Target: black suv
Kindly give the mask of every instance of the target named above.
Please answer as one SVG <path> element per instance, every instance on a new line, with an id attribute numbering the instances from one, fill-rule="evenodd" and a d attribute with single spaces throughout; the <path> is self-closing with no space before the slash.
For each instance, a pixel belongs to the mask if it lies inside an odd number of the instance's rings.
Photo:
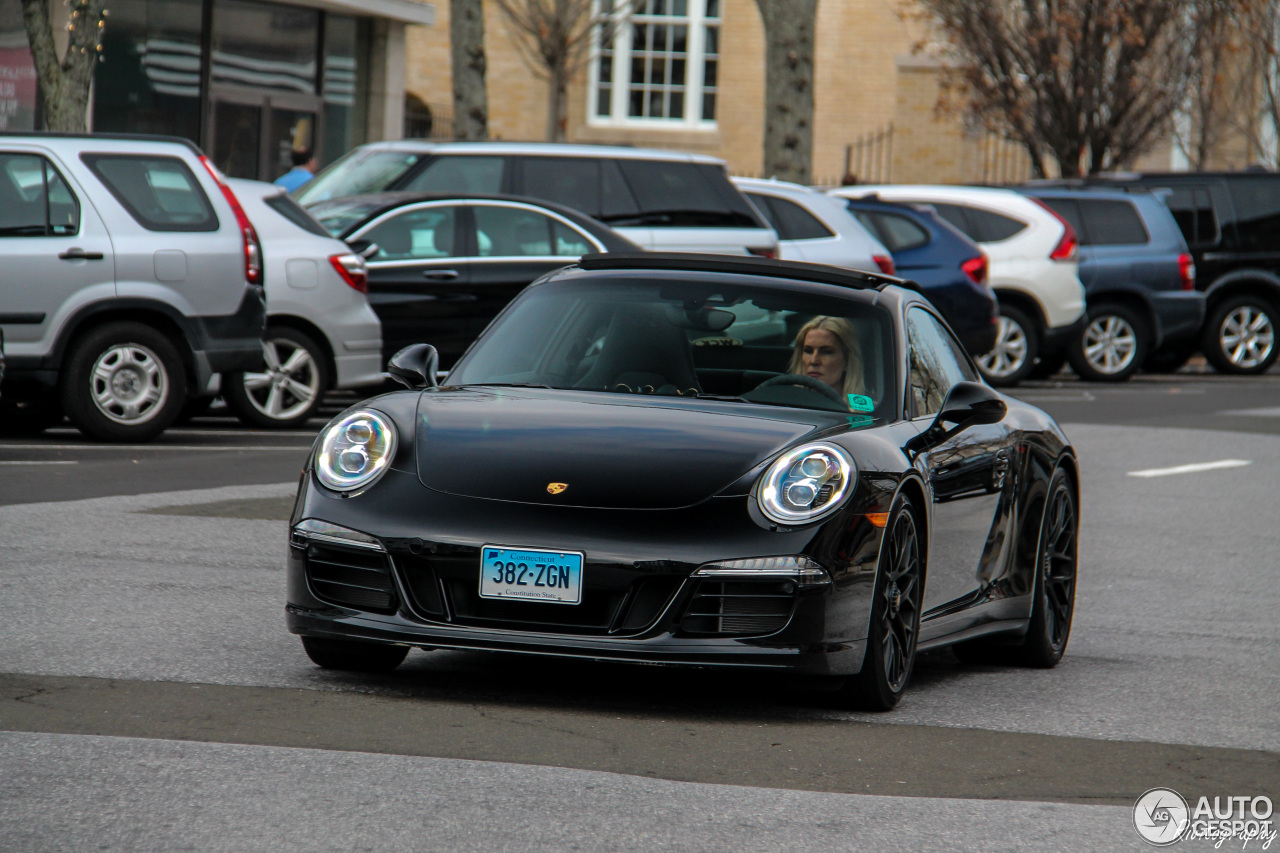
<path id="1" fill-rule="evenodd" d="M 1261 172 L 1184 172 L 1102 175 L 1089 180 L 1095 185 L 1152 190 L 1163 197 L 1182 231 L 1195 262 L 1197 289 L 1206 292 L 1207 308 L 1199 343 L 1207 360 L 1222 373 L 1255 374 L 1267 371 L 1280 355 L 1275 336 L 1280 319 L 1280 174 Z M 1168 370 L 1181 364 L 1195 351 L 1193 345 L 1182 345 L 1158 353 L 1148 361 Z"/>

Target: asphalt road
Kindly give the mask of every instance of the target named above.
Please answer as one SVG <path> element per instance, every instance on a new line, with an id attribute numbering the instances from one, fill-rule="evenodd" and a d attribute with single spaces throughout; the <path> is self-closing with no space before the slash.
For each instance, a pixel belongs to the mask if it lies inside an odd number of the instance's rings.
<path id="1" fill-rule="evenodd" d="M 1072 642 L 1063 663 L 1051 672 L 962 665 L 947 651 L 925 655 L 900 709 L 883 716 L 836 710 L 824 692 L 785 679 L 472 653 L 414 652 L 396 673 L 373 678 L 313 668 L 282 624 L 284 517 L 313 430 L 271 435 L 211 416 L 137 449 L 88 445 L 67 429 L 22 442 L 0 440 L 0 709 L 0 850 L 898 850 L 1143 849 L 1132 823 L 1132 802 L 1149 787 L 1170 786 L 1186 796 L 1280 795 L 1280 676 L 1274 484 L 1280 476 L 1280 379 L 1179 375 L 1104 387 L 1064 380 L 1026 386 L 1017 392 L 1064 422 L 1084 462 L 1080 583 Z M 1240 466 L 1147 478 L 1130 474 L 1229 459 Z"/>

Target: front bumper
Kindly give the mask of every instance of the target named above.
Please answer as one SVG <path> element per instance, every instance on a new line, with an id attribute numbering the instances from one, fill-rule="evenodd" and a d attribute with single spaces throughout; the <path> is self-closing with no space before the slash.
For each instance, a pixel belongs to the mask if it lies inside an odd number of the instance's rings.
<path id="1" fill-rule="evenodd" d="M 650 511 L 597 510 L 504 503 L 442 495 L 423 488 L 413 473 L 392 470 L 378 483 L 377 492 L 342 501 L 306 478 L 292 521 L 320 519 L 368 534 L 377 543 L 372 549 L 292 534 L 287 559 L 289 631 L 302 635 L 415 645 L 429 648 L 474 649 L 676 665 L 771 668 L 813 675 L 849 675 L 861 669 L 881 532 L 862 516 L 842 511 L 823 525 L 787 532 L 769 531 L 750 520 L 745 497 L 715 498 L 685 509 Z M 481 546 L 505 543 L 527 548 L 571 549 L 584 552 L 582 603 L 573 605 L 482 599 L 478 594 Z M 749 575 L 711 578 L 693 576 L 698 567 L 715 561 L 804 553 L 826 568 L 831 580 L 818 584 Z M 708 618 L 708 606 L 722 610 Z"/>

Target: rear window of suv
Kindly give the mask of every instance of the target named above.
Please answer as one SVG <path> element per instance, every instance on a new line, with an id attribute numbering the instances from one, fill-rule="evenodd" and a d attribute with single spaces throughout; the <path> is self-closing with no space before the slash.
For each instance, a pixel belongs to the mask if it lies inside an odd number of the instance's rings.
<path id="1" fill-rule="evenodd" d="M 219 229 L 218 219 L 206 195 L 188 166 L 180 158 L 160 156 L 101 154 L 81 154 L 82 160 L 137 222 L 148 230 L 164 232 L 210 232 Z"/>
<path id="2" fill-rule="evenodd" d="M 640 212 L 632 215 L 603 216 L 604 221 L 613 226 L 766 228 L 744 197 L 733 187 L 723 169 L 715 165 L 673 161 L 619 158 L 617 162 L 640 208 Z"/>
<path id="3" fill-rule="evenodd" d="M 1132 203 L 1126 201 L 1083 198 L 1079 199 L 1051 198 L 1040 199 L 1074 228 L 1081 245 L 1138 245 L 1150 243 L 1150 236 L 1138 212 Z"/>

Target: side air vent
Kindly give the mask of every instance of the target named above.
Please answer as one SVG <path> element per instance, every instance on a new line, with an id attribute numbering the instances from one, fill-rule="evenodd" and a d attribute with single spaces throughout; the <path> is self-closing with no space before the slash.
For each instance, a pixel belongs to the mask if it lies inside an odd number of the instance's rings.
<path id="1" fill-rule="evenodd" d="M 796 597 L 796 584 L 789 580 L 704 580 L 699 582 L 680 625 L 682 631 L 692 634 L 709 634 L 742 636 L 771 634 L 781 630 L 790 620 Z"/>

